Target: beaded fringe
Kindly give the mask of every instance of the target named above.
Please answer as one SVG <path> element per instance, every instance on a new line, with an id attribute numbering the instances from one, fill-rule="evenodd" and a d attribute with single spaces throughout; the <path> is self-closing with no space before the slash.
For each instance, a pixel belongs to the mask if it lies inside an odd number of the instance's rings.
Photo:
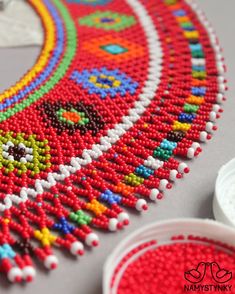
<path id="1" fill-rule="evenodd" d="M 149 203 L 161 200 L 166 189 L 171 189 L 173 183 L 189 172 L 187 160 L 195 158 L 201 151 L 201 144 L 210 139 L 217 128 L 215 123 L 222 111 L 221 104 L 225 99 L 226 82 L 223 75 L 225 69 L 215 34 L 202 14 L 190 0 L 125 1 L 133 10 L 135 16 L 127 16 L 121 0 L 105 1 L 97 0 L 97 6 L 89 6 L 83 1 L 41 1 L 31 0 L 30 2 L 45 21 L 48 17 L 42 6 L 44 2 L 53 16 L 57 20 L 56 12 L 52 12 L 51 4 L 55 3 L 58 10 L 63 5 L 71 5 L 71 11 L 77 5 L 83 9 L 89 8 L 80 19 L 80 26 L 92 27 L 92 13 L 96 13 L 95 17 L 102 17 L 102 23 L 96 26 L 97 31 L 102 30 L 108 33 L 106 37 L 98 36 L 95 40 L 79 45 L 91 54 L 96 54 L 96 58 L 108 61 L 111 65 L 83 71 L 78 69 L 79 59 L 70 73 L 68 88 L 60 90 L 65 94 L 76 93 L 77 86 L 90 95 L 98 95 L 103 103 L 107 97 L 113 97 L 114 102 L 117 94 L 122 98 L 119 107 L 112 102 L 113 113 L 100 114 L 97 107 L 85 97 L 82 102 L 71 102 L 65 103 L 56 98 L 36 106 L 33 110 L 41 114 L 43 123 L 49 128 L 54 128 L 58 136 L 67 131 L 69 136 L 79 132 L 81 136 L 90 133 L 94 136 L 103 131 L 99 144 L 93 144 L 91 149 L 84 149 L 81 141 L 70 141 L 84 151 L 79 156 L 71 154 L 70 164 L 59 164 L 57 173 L 51 169 L 51 159 L 54 155 L 49 152 L 50 139 L 56 142 L 54 134 L 40 138 L 23 134 L 16 136 L 4 127 L 0 134 L 0 141 L 5 146 L 2 163 L 6 173 L 16 172 L 21 181 L 15 184 L 21 187 L 15 192 L 11 193 L 11 184 L 1 181 L 1 191 L 4 195 L 0 205 L 1 214 L 0 219 L 0 267 L 11 282 L 30 281 L 36 276 L 32 258 L 38 259 L 48 270 L 57 268 L 58 260 L 53 251 L 53 245 L 69 251 L 76 256 L 84 255 L 84 247 L 96 247 L 99 243 L 98 235 L 92 230 L 101 230 L 117 231 L 129 224 L 129 216 L 125 209 L 132 208 L 140 212 L 147 210 Z M 121 65 L 117 70 L 112 70 L 113 63 L 125 60 L 132 63 L 131 58 L 144 56 L 146 49 L 140 44 L 133 45 L 131 41 L 123 41 L 119 35 L 112 36 L 107 28 L 110 23 L 116 34 L 124 30 L 128 30 L 141 19 L 145 22 L 151 70 L 147 74 L 147 78 L 140 99 L 128 113 L 121 107 L 133 105 L 132 97 L 138 92 L 141 82 L 137 82 L 127 74 L 123 74 Z M 61 69 L 51 80 L 58 84 L 65 73 L 68 60 L 63 62 L 58 48 L 53 54 L 54 61 L 62 64 Z M 105 129 L 105 121 L 114 120 L 121 110 L 123 116 L 118 128 L 109 130 Z M 67 28 L 70 33 L 67 42 L 70 56 L 77 50 L 73 44 L 73 26 L 69 23 Z M 118 16 L 112 12 L 115 7 L 122 24 L 115 26 L 111 19 Z M 4 112 L 4 120 L 15 114 L 13 105 L 9 112 Z M 93 48 L 105 40 L 105 52 Z M 157 38 L 153 32 L 156 24 L 161 48 L 156 47 Z M 64 38 L 62 30 L 57 29 L 58 42 Z M 37 149 L 37 157 L 40 163 L 30 161 L 36 153 L 31 148 Z M 105 5 L 111 5 L 116 1 L 116 5 L 101 13 Z M 36 180 L 27 182 L 24 177 L 27 173 Z M 17 156 L 27 158 L 20 163 L 15 163 Z M 4 166 L 6 160 L 11 160 L 13 155 L 15 162 Z M 44 95 L 43 90 L 36 90 L 35 95 Z M 64 146 L 70 152 L 69 142 L 64 142 Z M 23 110 L 27 105 L 20 104 L 19 110 Z M 69 16 L 64 12 L 66 24 Z M 59 144 L 55 154 L 61 152 Z M 146 10 L 150 11 L 151 17 L 148 16 Z M 32 147 L 27 147 L 30 140 Z M 123 8 L 125 14 L 120 16 Z M 40 172 L 45 173 L 39 178 Z"/>

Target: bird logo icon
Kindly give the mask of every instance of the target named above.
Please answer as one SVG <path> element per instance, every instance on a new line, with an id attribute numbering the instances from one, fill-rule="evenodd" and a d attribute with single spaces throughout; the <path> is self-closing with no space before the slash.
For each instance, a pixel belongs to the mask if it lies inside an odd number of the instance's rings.
<path id="1" fill-rule="evenodd" d="M 208 270 L 210 271 L 211 276 L 216 283 L 226 283 L 232 279 L 232 272 L 227 270 L 220 267 L 217 262 L 210 262 L 212 263 L 206 262 L 200 262 L 195 269 L 187 270 L 184 274 L 185 279 L 191 283 L 196 284 L 202 282 Z"/>

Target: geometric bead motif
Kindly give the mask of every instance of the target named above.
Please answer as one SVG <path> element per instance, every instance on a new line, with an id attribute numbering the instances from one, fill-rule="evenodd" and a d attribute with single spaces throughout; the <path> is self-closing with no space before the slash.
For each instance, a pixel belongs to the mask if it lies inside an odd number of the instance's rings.
<path id="1" fill-rule="evenodd" d="M 34 176 L 35 175 L 45 170 L 51 166 L 51 164 L 49 161 L 51 157 L 49 153 L 50 148 L 48 145 L 48 141 L 46 140 L 41 141 L 37 140 L 35 135 L 27 135 L 20 133 L 15 134 L 11 132 L 4 133 L 0 130 L 0 168 L 5 168 L 4 170 L 6 173 L 13 172 L 15 169 L 19 175 L 28 171 L 30 171 L 30 175 Z"/>
<path id="2" fill-rule="evenodd" d="M 197 112 L 197 111 L 199 107 L 200 106 L 196 105 L 186 103 L 184 106 L 184 111 L 188 113 Z"/>
<path id="3" fill-rule="evenodd" d="M 172 131 L 168 133 L 167 138 L 169 140 L 174 142 L 178 142 L 180 141 L 185 137 L 185 133 L 180 131 Z"/>
<path id="4" fill-rule="evenodd" d="M 0 260 L 6 258 L 13 259 L 16 255 L 16 254 L 13 250 L 9 244 L 2 244 L 4 245 L 0 246 Z"/>
<path id="5" fill-rule="evenodd" d="M 126 175 L 124 178 L 125 183 L 132 186 L 136 186 L 141 185 L 144 181 L 144 179 L 143 178 L 138 176 L 133 173 L 129 173 L 131 174 Z"/>
<path id="6" fill-rule="evenodd" d="M 108 95 L 113 98 L 118 94 L 125 96 L 129 92 L 130 94 L 134 94 L 139 83 L 133 81 L 125 73 L 121 73 L 117 70 L 109 70 L 105 68 L 101 68 L 100 70 L 96 69 L 90 70 L 92 71 L 84 70 L 82 72 L 74 71 L 72 74 L 71 79 L 75 81 L 79 84 L 82 84 L 83 89 L 87 89 L 89 94 L 96 94 L 100 95 L 102 100 L 108 96 Z"/>
<path id="7" fill-rule="evenodd" d="M 96 12 L 86 16 L 79 19 L 79 23 L 80 25 L 84 25 L 92 27 L 101 28 L 106 30 L 110 30 L 119 31 L 131 26 L 136 23 L 135 17 L 127 15 L 109 11 L 96 11 Z"/>
<path id="8" fill-rule="evenodd" d="M 28 239 L 25 239 L 21 241 L 16 241 L 14 244 L 14 248 L 24 255 L 29 254 L 33 254 L 34 249 L 32 245 L 31 244 Z"/>
<path id="9" fill-rule="evenodd" d="M 49 246 L 55 242 L 57 238 L 55 235 L 51 234 L 49 229 L 45 227 L 40 230 L 42 231 L 38 230 L 35 230 L 34 233 L 34 237 L 40 241 L 43 246 Z"/>
<path id="10" fill-rule="evenodd" d="M 89 201 L 86 205 L 86 209 L 91 211 L 97 216 L 99 216 L 103 214 L 107 209 L 107 208 L 95 199 L 92 199 L 90 203 Z"/>
<path id="11" fill-rule="evenodd" d="M 68 111 L 66 109 L 62 108 L 61 107 L 59 111 L 57 111 L 57 115 L 59 119 L 60 120 L 69 124 L 73 124 L 71 125 L 78 123 L 76 124 L 84 125 L 88 123 L 89 123 L 89 118 L 87 118 L 85 113 L 83 112 L 79 112 L 72 108 Z"/>
<path id="12" fill-rule="evenodd" d="M 135 170 L 135 173 L 139 176 L 145 178 L 147 178 L 154 174 L 154 171 L 153 170 L 142 165 L 138 166 Z"/>
<path id="13" fill-rule="evenodd" d="M 107 189 L 105 192 L 100 195 L 99 199 L 102 201 L 106 202 L 111 205 L 116 204 L 121 202 L 122 197 L 118 196 L 120 195 L 115 194 L 111 191 Z"/>
<path id="14" fill-rule="evenodd" d="M 180 114 L 178 118 L 178 121 L 187 123 L 192 123 L 194 119 L 196 116 L 195 114 L 181 113 Z"/>
<path id="15" fill-rule="evenodd" d="M 174 142 L 172 142 L 166 139 L 165 139 L 161 142 L 160 147 L 167 150 L 172 150 L 176 148 L 177 146 L 178 145 Z"/>
<path id="16" fill-rule="evenodd" d="M 128 51 L 127 49 L 117 44 L 110 44 L 100 47 L 107 52 L 114 55 L 123 53 Z"/>
<path id="17" fill-rule="evenodd" d="M 116 36 L 109 35 L 105 35 L 105 36 L 90 39 L 82 44 L 82 48 L 87 51 L 99 57 L 110 60 L 111 61 L 123 62 L 130 59 L 136 59 L 140 57 L 144 54 L 144 50 L 142 46 L 134 42 L 132 42 L 126 39 Z"/>
<path id="18" fill-rule="evenodd" d="M 178 121 L 174 121 L 173 124 L 172 128 L 174 132 L 175 131 L 179 131 L 186 132 L 191 128 L 191 124 L 186 123 L 182 123 Z"/>
<path id="19" fill-rule="evenodd" d="M 164 161 L 168 160 L 172 155 L 173 154 L 172 150 L 162 149 L 164 148 L 158 147 L 154 150 L 153 155 L 153 156 L 158 158 Z"/>
<path id="20" fill-rule="evenodd" d="M 73 225 L 69 224 L 65 218 L 63 217 L 61 217 L 59 221 L 59 223 L 55 223 L 53 226 L 53 229 L 59 230 L 61 233 L 65 234 L 69 234 L 73 232 L 75 228 Z"/>
<path id="21" fill-rule="evenodd" d="M 64 103 L 60 102 L 52 103 L 48 102 L 44 102 L 40 107 L 44 119 L 48 126 L 51 126 L 56 129 L 57 133 L 60 134 L 65 131 L 70 135 L 79 130 L 81 135 L 84 135 L 87 131 L 91 131 L 92 135 L 96 135 L 99 130 L 103 128 L 104 123 L 101 117 L 98 113 L 94 108 L 93 105 L 88 105 L 81 102 L 74 103 L 70 102 Z"/>
<path id="22" fill-rule="evenodd" d="M 82 225 L 87 225 L 92 221 L 92 217 L 91 217 L 83 212 L 82 210 L 78 210 L 78 211 L 70 213 L 69 217 L 71 220 L 76 222 L 77 224 Z"/>

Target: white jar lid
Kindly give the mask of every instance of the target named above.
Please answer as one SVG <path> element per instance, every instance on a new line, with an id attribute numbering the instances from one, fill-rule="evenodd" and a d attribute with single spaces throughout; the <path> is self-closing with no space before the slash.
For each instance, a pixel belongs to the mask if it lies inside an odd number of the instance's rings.
<path id="1" fill-rule="evenodd" d="M 235 159 L 233 159 L 219 169 L 218 175 L 216 181 L 214 197 L 213 204 L 213 210 L 215 218 L 219 221 L 229 225 L 235 226 Z"/>

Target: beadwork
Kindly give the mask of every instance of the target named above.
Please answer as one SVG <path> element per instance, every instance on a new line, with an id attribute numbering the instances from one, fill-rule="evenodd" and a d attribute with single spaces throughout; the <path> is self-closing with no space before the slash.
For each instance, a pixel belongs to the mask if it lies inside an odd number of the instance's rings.
<path id="1" fill-rule="evenodd" d="M 57 102 L 53 104 L 48 102 L 44 102 L 41 107 L 40 105 L 42 115 L 45 117 L 45 122 L 49 125 L 56 129 L 59 134 L 67 130 L 69 134 L 73 134 L 78 129 L 83 136 L 88 130 L 91 130 L 94 136 L 99 130 L 103 128 L 104 123 L 101 117 L 92 105 L 86 105 L 82 102 L 74 103 L 69 102 L 65 103 Z"/>
<path id="2" fill-rule="evenodd" d="M 148 201 L 162 200 L 164 191 L 172 187 L 172 183 L 190 171 L 184 160 L 196 157 L 201 151 L 201 144 L 210 139 L 216 129 L 215 122 L 220 115 L 226 86 L 223 74 L 225 70 L 221 53 L 214 34 L 208 29 L 202 14 L 195 9 L 190 0 L 151 0 L 147 1 L 131 0 L 28 0 L 40 17 L 45 31 L 45 42 L 41 53 L 34 67 L 15 85 L 0 95 L 0 266 L 11 282 L 30 281 L 35 277 L 32 256 L 44 264 L 47 269 L 57 268 L 58 260 L 53 251 L 53 246 L 60 247 L 74 255 L 84 255 L 84 244 L 97 247 L 99 240 L 93 229 L 97 228 L 112 231 L 116 231 L 129 223 L 129 217 L 124 208 L 133 208 L 140 212 L 148 209 Z"/>

